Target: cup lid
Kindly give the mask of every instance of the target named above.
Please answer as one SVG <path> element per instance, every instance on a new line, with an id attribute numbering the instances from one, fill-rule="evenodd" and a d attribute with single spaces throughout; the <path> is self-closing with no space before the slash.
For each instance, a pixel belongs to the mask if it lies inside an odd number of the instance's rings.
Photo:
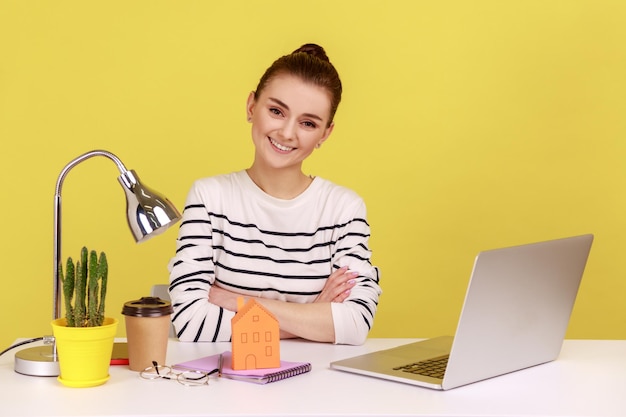
<path id="1" fill-rule="evenodd" d="M 126 302 L 123 307 L 122 314 L 127 316 L 142 317 L 160 317 L 165 315 L 169 315 L 173 313 L 173 307 L 169 301 L 163 300 L 158 297 L 142 297 L 142 299 Z"/>

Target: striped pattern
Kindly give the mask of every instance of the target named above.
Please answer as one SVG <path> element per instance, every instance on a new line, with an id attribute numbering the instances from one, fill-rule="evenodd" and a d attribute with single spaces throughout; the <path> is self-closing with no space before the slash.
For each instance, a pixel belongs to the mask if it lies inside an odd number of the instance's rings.
<path id="1" fill-rule="evenodd" d="M 178 237 L 176 254 L 170 263 L 170 291 L 175 311 L 173 319 L 178 337 L 185 341 L 229 341 L 231 336 L 230 321 L 234 313 L 208 303 L 208 293 L 213 284 L 242 294 L 300 303 L 312 302 L 322 289 L 332 271 L 345 265 L 360 273 L 357 284 L 348 300 L 341 304 L 333 303 L 332 308 L 337 343 L 359 344 L 363 342 L 372 325 L 380 293 L 378 269 L 371 264 L 368 242 L 370 232 L 363 200 L 352 191 L 317 177 L 303 194 L 290 201 L 276 199 L 262 192 L 250 179 L 244 170 L 236 173 L 203 179 L 195 182 L 188 196 Z"/>

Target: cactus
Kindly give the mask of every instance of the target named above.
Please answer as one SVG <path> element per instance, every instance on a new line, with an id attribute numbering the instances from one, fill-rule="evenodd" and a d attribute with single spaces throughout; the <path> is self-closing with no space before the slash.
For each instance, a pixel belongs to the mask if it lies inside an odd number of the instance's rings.
<path id="1" fill-rule="evenodd" d="M 106 256 L 104 252 L 101 252 L 100 257 L 98 264 L 98 274 L 101 280 L 100 293 L 100 302 L 97 314 L 100 325 L 104 320 L 104 311 L 108 279 L 108 264 Z"/>
<path id="2" fill-rule="evenodd" d="M 61 265 L 59 265 L 60 276 L 63 284 L 66 318 L 68 327 L 93 327 L 102 325 L 104 318 L 104 313 L 108 274 L 108 265 L 105 253 L 101 251 L 99 260 L 96 251 L 89 252 L 85 246 L 81 251 L 81 260 L 76 262 L 76 268 L 71 257 L 67 259 L 65 276 Z"/>
<path id="3" fill-rule="evenodd" d="M 59 265 L 60 270 L 59 274 L 62 279 L 63 283 L 63 290 L 65 303 L 66 307 L 66 311 L 67 325 L 70 327 L 75 327 L 74 314 L 72 303 L 73 296 L 74 292 L 75 282 L 75 273 L 74 264 L 71 258 L 68 258 L 67 263 L 67 276 L 64 278 L 62 266 Z"/>
<path id="4" fill-rule="evenodd" d="M 86 248 L 83 248 L 81 255 L 81 261 L 77 261 L 76 271 L 77 270 L 75 289 L 75 298 L 74 315 L 75 327 L 83 327 L 84 318 L 86 314 L 85 302 L 86 294 L 86 280 L 87 276 L 86 271 L 87 261 L 84 255 Z"/>

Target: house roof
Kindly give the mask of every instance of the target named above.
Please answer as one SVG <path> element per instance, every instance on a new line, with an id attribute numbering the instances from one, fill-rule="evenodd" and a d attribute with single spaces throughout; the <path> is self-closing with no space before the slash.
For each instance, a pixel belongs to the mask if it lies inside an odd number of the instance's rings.
<path id="1" fill-rule="evenodd" d="M 255 300 L 251 298 L 242 306 L 241 305 L 243 302 L 243 298 L 239 296 L 238 303 L 238 310 L 235 316 L 233 317 L 232 322 L 235 323 L 249 313 L 255 310 L 260 310 L 268 318 L 277 322 L 279 322 L 272 313 Z"/>

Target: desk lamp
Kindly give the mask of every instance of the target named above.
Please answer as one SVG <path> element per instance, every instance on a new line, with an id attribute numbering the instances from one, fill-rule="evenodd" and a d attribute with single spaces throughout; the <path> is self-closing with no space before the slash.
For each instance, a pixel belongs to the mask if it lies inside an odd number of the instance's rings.
<path id="1" fill-rule="evenodd" d="M 172 203 L 164 196 L 141 183 L 134 170 L 127 170 L 121 160 L 111 153 L 103 150 L 93 150 L 75 158 L 64 167 L 57 180 L 54 199 L 53 281 L 53 320 L 61 317 L 61 291 L 62 285 L 60 281 L 59 268 L 61 261 L 61 192 L 64 179 L 70 170 L 80 163 L 94 156 L 103 156 L 108 158 L 116 164 L 121 174 L 118 179 L 126 195 L 127 207 L 127 221 L 136 242 L 140 243 L 164 231 L 179 220 L 181 215 Z M 15 372 L 35 376 L 56 376 L 60 374 L 56 345 L 50 339 L 51 346 L 47 345 L 30 348 L 19 351 L 15 354 Z"/>

